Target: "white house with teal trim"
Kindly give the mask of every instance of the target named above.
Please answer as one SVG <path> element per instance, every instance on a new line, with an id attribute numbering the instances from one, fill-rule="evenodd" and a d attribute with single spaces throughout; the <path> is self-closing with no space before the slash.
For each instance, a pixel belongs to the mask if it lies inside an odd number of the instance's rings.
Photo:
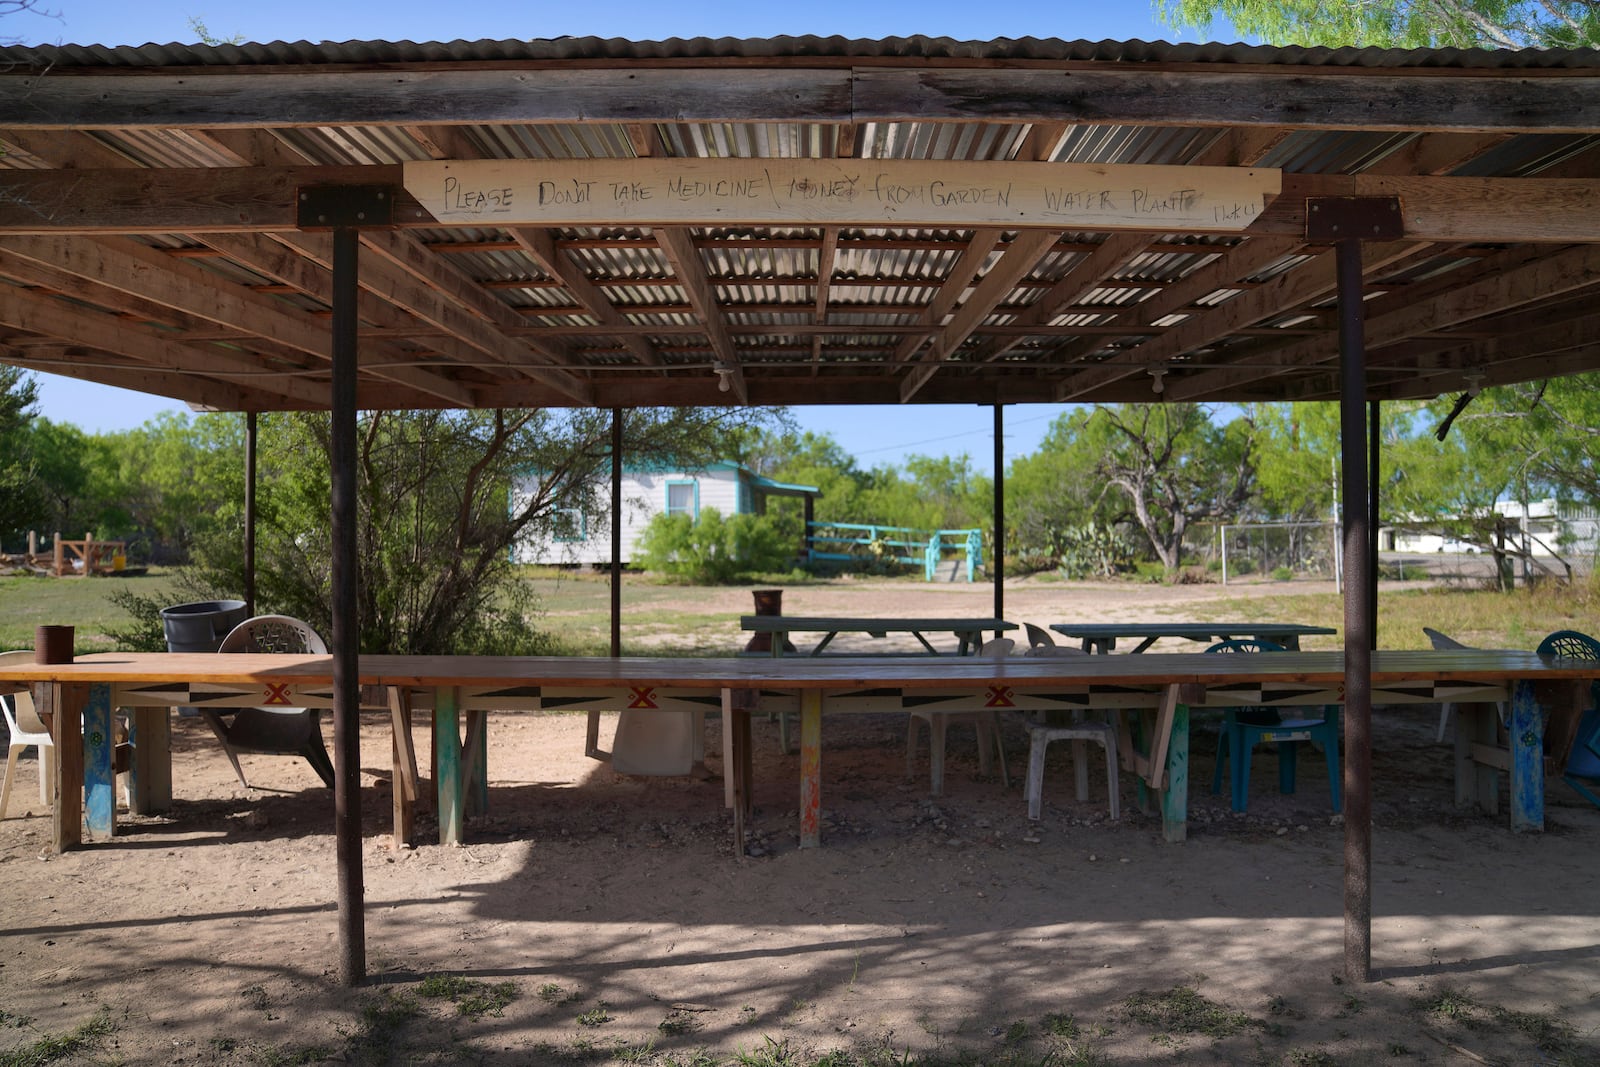
<path id="1" fill-rule="evenodd" d="M 780 483 L 757 474 L 731 461 L 718 461 L 697 472 L 662 466 L 624 466 L 622 473 L 621 562 L 631 562 L 637 542 L 655 515 L 683 513 L 695 519 L 703 509 L 714 508 L 724 516 L 765 513 L 769 498 L 783 496 L 803 498 L 807 528 L 812 520 L 818 487 Z M 512 550 L 516 562 L 555 565 L 602 565 L 611 563 L 610 487 L 608 473 L 605 484 L 596 486 L 591 498 L 600 502 L 597 509 L 571 508 L 560 512 L 549 534 L 531 533 Z M 513 510 L 524 503 L 532 487 L 526 484 L 513 493 Z"/>

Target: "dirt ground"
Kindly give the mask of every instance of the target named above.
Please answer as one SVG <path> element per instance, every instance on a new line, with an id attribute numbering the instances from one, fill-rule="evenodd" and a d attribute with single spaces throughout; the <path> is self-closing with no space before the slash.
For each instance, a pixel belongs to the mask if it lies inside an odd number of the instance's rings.
<path id="1" fill-rule="evenodd" d="M 1107 821 L 1103 779 L 1094 773 L 1089 803 L 1074 800 L 1068 746 L 1052 746 L 1042 820 L 1028 821 L 1020 781 L 1027 752 L 1020 724 L 1008 733 L 1009 785 L 979 772 L 971 733 L 953 729 L 945 796 L 929 797 L 925 752 L 906 778 L 903 717 L 839 716 L 824 722 L 824 847 L 797 849 L 798 756 L 780 752 L 775 725 L 757 723 L 756 855 L 735 858 L 719 780 L 621 778 L 583 754 L 583 716 L 490 716 L 490 810 L 470 821 L 467 847 L 390 848 L 386 723 L 363 723 L 363 808 L 368 982 L 352 990 L 337 983 L 331 795 L 301 760 L 242 756 L 252 788 L 242 788 L 202 723 L 174 720 L 174 809 L 160 817 L 126 817 L 115 840 L 51 857 L 32 757 L 22 762 L 0 846 L 0 1063 L 257 1064 L 323 1063 L 966 1064 L 1600 1064 L 1600 943 L 1594 909 L 1600 813 L 1554 782 L 1543 835 L 1513 835 L 1499 819 L 1453 808 L 1448 744 L 1435 742 L 1436 710 L 1423 708 L 1376 717 L 1372 983 L 1343 983 L 1343 826 L 1331 812 L 1321 760 L 1302 760 L 1298 792 L 1279 796 L 1272 754 L 1257 755 L 1249 813 L 1239 816 L 1209 790 L 1213 736 L 1197 726 L 1188 842 L 1168 845 L 1125 780 L 1121 821 Z M 1083 593 L 1086 621 L 1184 608 L 1182 588 L 1153 588 L 1143 604 Z M 981 600 L 891 605 L 885 593 L 873 613 L 978 614 Z M 1063 618 L 1065 590 L 1053 588 L 1048 609 L 1008 596 L 1008 617 Z M 841 611 L 822 591 L 798 590 L 788 613 Z M 707 737 L 710 770 L 721 769 L 716 724 Z M 420 816 L 419 840 L 437 841 L 436 822 Z"/>

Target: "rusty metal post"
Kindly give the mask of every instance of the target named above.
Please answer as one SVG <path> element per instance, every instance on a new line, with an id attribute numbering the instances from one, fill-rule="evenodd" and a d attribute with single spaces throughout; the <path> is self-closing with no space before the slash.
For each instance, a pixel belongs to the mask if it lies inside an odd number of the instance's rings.
<path id="1" fill-rule="evenodd" d="M 1369 493 L 1368 440 L 1361 240 L 1395 240 L 1403 237 L 1403 220 L 1397 198 L 1310 198 L 1307 203 L 1307 238 L 1335 244 L 1339 324 L 1342 500 L 1345 519 L 1344 543 L 1344 807 L 1345 825 L 1344 936 L 1345 979 L 1357 984 L 1369 981 L 1371 965 L 1371 663 L 1376 631 L 1373 560 L 1372 503 Z"/>
<path id="2" fill-rule="evenodd" d="M 996 619 L 1004 619 L 1004 550 L 1005 528 L 1004 495 L 1004 404 L 996 403 L 993 407 L 993 483 L 994 545 L 992 565 L 993 573 L 993 614 Z M 994 635 L 997 640 L 1004 635 L 998 629 Z"/>
<path id="3" fill-rule="evenodd" d="M 1369 477 L 1368 482 L 1369 556 L 1368 587 L 1366 593 L 1369 613 L 1373 621 L 1370 648 L 1377 649 L 1377 635 L 1376 628 L 1378 597 L 1380 534 L 1381 456 L 1380 401 L 1373 400 L 1368 402 L 1368 449 Z"/>
<path id="4" fill-rule="evenodd" d="M 331 344 L 332 375 L 330 401 L 332 658 L 335 794 L 335 849 L 337 869 L 339 977 L 345 985 L 357 985 L 365 976 L 364 880 L 362 871 L 359 712 L 359 671 L 357 454 L 359 231 L 392 227 L 395 189 L 384 186 L 308 186 L 297 190 L 297 223 L 302 230 L 331 232 L 333 244 Z"/>
<path id="5" fill-rule="evenodd" d="M 334 231 L 332 385 L 331 423 L 332 509 L 332 624 L 336 855 L 338 871 L 339 976 L 345 985 L 358 984 L 365 976 L 364 884 L 361 847 L 359 708 L 359 624 L 357 614 L 357 520 L 356 426 L 358 230 L 342 226 Z"/>
<path id="6" fill-rule="evenodd" d="M 621 631 L 621 592 L 622 588 L 621 537 L 622 509 L 622 408 L 613 408 L 611 412 L 611 497 L 610 638 L 610 656 L 618 659 L 622 654 Z"/>
<path id="7" fill-rule="evenodd" d="M 1371 949 L 1371 655 L 1375 624 L 1368 596 L 1370 561 L 1366 450 L 1366 420 L 1361 258 L 1360 242 L 1351 238 L 1337 245 L 1341 374 L 1341 429 L 1345 519 L 1344 669 L 1345 673 L 1344 764 L 1345 846 L 1345 973 L 1348 981 L 1364 984 L 1369 978 Z"/>
<path id="8" fill-rule="evenodd" d="M 252 411 L 246 413 L 244 510 L 244 596 L 247 616 L 255 616 L 256 568 L 256 516 L 257 452 L 257 413 Z"/>

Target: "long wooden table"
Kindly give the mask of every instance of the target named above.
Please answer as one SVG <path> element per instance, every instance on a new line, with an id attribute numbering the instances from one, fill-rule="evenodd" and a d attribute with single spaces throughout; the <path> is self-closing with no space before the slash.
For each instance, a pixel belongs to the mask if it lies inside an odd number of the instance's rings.
<path id="1" fill-rule="evenodd" d="M 1119 639 L 1128 638 L 1141 640 L 1132 653 L 1142 653 L 1161 637 L 1172 637 L 1198 642 L 1212 642 L 1240 639 L 1268 641 L 1290 650 L 1298 650 L 1301 636 L 1337 634 L 1334 628 L 1302 624 L 1262 622 L 1219 623 L 1164 622 L 1160 623 L 1111 623 L 1083 624 L 1061 623 L 1051 624 L 1050 629 L 1069 637 L 1080 639 L 1083 652 L 1113 652 Z"/>
<path id="2" fill-rule="evenodd" d="M 802 846 L 819 845 L 823 714 L 917 709 L 1105 709 L 1145 718 L 1148 749 L 1124 753 L 1128 768 L 1159 796 L 1166 838 L 1183 839 L 1186 821 L 1189 707 L 1316 705 L 1343 701 L 1343 656 L 1332 652 L 1287 652 L 1259 655 L 1160 654 L 995 660 L 974 657 L 788 658 L 745 657 L 709 659 L 367 656 L 359 661 L 362 706 L 390 708 L 396 720 L 397 808 L 409 739 L 408 706 L 433 711 L 441 840 L 460 840 L 472 775 L 463 774 L 462 717 L 497 711 L 623 709 L 689 713 L 721 708 L 728 775 L 734 784 L 735 832 L 741 845 L 750 781 L 749 712 L 796 709 L 801 721 L 800 826 Z M 85 796 L 89 831 L 98 839 L 114 832 L 111 714 L 115 706 L 133 709 L 135 791 L 147 804 L 165 765 L 168 708 L 184 705 L 330 707 L 331 657 L 156 653 L 93 655 L 65 665 L 22 664 L 0 668 L 0 688 L 32 685 L 42 709 L 56 711 L 55 847 L 65 849 L 81 842 Z M 1543 728 L 1548 707 L 1554 729 L 1564 732 L 1575 718 L 1583 687 L 1600 675 L 1600 663 L 1546 660 L 1528 651 L 1377 651 L 1372 669 L 1373 705 L 1454 702 L 1465 707 L 1511 701 L 1510 749 L 1494 749 L 1492 723 L 1463 733 L 1457 757 L 1457 801 L 1493 803 L 1497 771 L 1508 772 L 1512 828 L 1542 830 L 1544 801 Z"/>

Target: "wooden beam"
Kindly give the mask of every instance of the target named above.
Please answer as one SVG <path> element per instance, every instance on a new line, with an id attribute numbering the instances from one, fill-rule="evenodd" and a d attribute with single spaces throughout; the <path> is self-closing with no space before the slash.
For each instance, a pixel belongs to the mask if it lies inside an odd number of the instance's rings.
<path id="1" fill-rule="evenodd" d="M 399 167 L 383 166 L 195 168 L 54 171 L 0 170 L 0 234 L 86 233 L 153 234 L 228 232 L 288 232 L 298 229 L 295 195 L 299 187 L 335 184 L 370 185 L 398 184 Z M 1285 174 L 1282 192 L 1249 227 L 1246 233 L 1295 237 L 1304 235 L 1304 198 L 1322 196 L 1399 196 L 1406 207 L 1406 236 L 1415 240 L 1600 242 L 1600 179 L 1404 177 Z M 401 198 L 396 207 L 398 228 L 443 226 L 409 198 Z M 1153 215 L 1137 229 L 1147 233 L 1196 232 L 1175 218 Z M 1004 222 L 1007 229 L 1033 227 L 1063 229 L 1063 220 L 1043 215 Z M 660 166 L 660 160 L 615 161 L 609 166 Z M 727 221 L 714 210 L 700 209 L 706 225 Z M 496 225 L 496 219 L 479 217 L 451 225 Z M 1001 163 L 993 166 L 1060 167 L 1056 164 Z M 1100 232 L 1110 227 L 1090 220 L 1082 228 Z M 625 226 L 627 219 L 611 215 L 605 222 Z M 927 163 L 929 175 L 946 165 Z M 834 167 L 848 161 L 822 161 Z"/>
<path id="2" fill-rule="evenodd" d="M 364 320 L 378 325 L 374 331 L 363 330 L 363 340 L 368 345 L 361 370 L 468 408 L 477 405 L 474 391 L 468 386 L 426 366 L 399 366 L 396 361 L 402 357 L 401 351 L 381 343 L 382 330 L 408 331 L 407 336 L 424 336 L 418 324 L 389 303 L 378 299 L 370 290 L 363 289 L 359 307 Z M 206 243 L 237 263 L 267 277 L 277 278 L 292 289 L 325 303 L 331 303 L 331 276 L 318 265 L 291 253 L 286 247 L 259 235 L 208 234 Z M 429 341 L 447 359 L 464 348 L 455 337 L 434 331 L 426 335 Z M 416 354 L 408 354 L 416 362 Z"/>
<path id="3" fill-rule="evenodd" d="M 1239 295 L 1202 314 L 1194 315 L 1177 325 L 1167 327 L 1146 342 L 1121 351 L 1114 356 L 1073 376 L 1063 384 L 1057 400 L 1066 403 L 1120 378 L 1144 372 L 1147 368 L 1214 342 L 1267 317 L 1282 314 L 1302 304 L 1328 296 L 1335 289 L 1336 279 L 1330 257 L 1320 256 L 1312 262 L 1278 276 L 1263 287 Z M 1362 255 L 1368 270 L 1376 270 L 1416 249 L 1405 242 L 1367 245 Z"/>
<path id="4" fill-rule="evenodd" d="M 1067 306 L 1073 304 L 1100 286 L 1133 257 L 1145 251 L 1149 240 L 1144 234 L 1112 234 L 1107 237 L 1100 247 L 1073 266 L 1066 275 L 1025 310 L 1013 316 L 1009 325 L 1019 327 L 1042 326 Z M 1025 333 L 991 340 L 975 357 L 979 361 L 992 361 L 1001 357 L 1024 339 Z"/>
<path id="5" fill-rule="evenodd" d="M 1118 69 L 857 69 L 853 80 L 855 121 L 949 121 L 1064 122 L 1105 125 L 1284 127 L 1298 129 L 1502 131 L 1600 133 L 1600 75 L 1510 69 L 1496 76 L 1478 72 L 1458 74 L 1435 70 L 1397 73 L 1358 68 L 1298 67 L 1222 73 L 1129 67 Z"/>
<path id="6" fill-rule="evenodd" d="M 1365 67 L 1293 66 L 1217 73 L 1149 64 L 954 69 L 887 57 L 868 66 L 754 67 L 747 64 L 670 68 L 629 64 L 601 69 L 533 68 L 520 64 L 497 69 L 424 69 L 191 72 L 140 71 L 106 74 L 12 73 L 0 83 L 0 127 L 158 129 L 256 126 L 419 125 L 419 116 L 440 117 L 440 123 L 532 123 L 1004 121 L 1177 126 L 1276 126 L 1317 129 L 1429 129 L 1466 131 L 1597 132 L 1600 112 L 1600 80 L 1587 71 L 1522 69 L 1498 71 L 1380 71 Z"/>
<path id="7" fill-rule="evenodd" d="M 662 227 L 654 230 L 656 238 L 702 322 L 718 362 L 717 375 L 719 387 L 724 381 L 741 404 L 748 404 L 750 400 L 748 385 L 735 347 L 707 276 L 703 262 L 694 246 L 687 229 L 680 227 Z"/>
<path id="8" fill-rule="evenodd" d="M 278 407 L 285 401 L 283 397 L 196 375 L 156 370 L 148 367 L 109 363 L 105 357 L 67 345 L 0 345 L 0 360 L 23 368 L 169 398 L 205 409 L 221 411 L 268 410 Z"/>
<path id="9" fill-rule="evenodd" d="M 1487 265 L 1474 280 L 1460 280 L 1424 301 L 1404 300 L 1388 313 L 1371 315 L 1364 323 L 1367 351 L 1380 360 L 1382 348 L 1416 336 L 1433 333 L 1526 304 L 1600 284 L 1600 247 L 1578 246 L 1513 267 L 1497 268 Z M 1211 394 L 1223 394 L 1246 383 L 1271 377 L 1277 369 L 1312 365 L 1338 357 L 1335 339 L 1326 335 L 1299 340 L 1266 353 L 1254 352 L 1249 367 L 1219 370 L 1173 382 L 1169 391 L 1170 399 L 1195 399 Z M 1523 335 L 1521 343 L 1530 344 L 1537 331 Z M 1507 341 L 1514 346 L 1520 341 L 1513 337 Z"/>
<path id="10" fill-rule="evenodd" d="M 327 386 L 280 366 L 275 367 L 220 345 L 191 346 L 140 328 L 112 316 L 94 313 L 59 299 L 9 287 L 0 288 L 0 322 L 12 328 L 57 339 L 65 343 L 118 354 L 159 371 L 177 371 L 233 381 L 263 393 L 278 394 L 290 400 L 321 406 L 327 404 Z"/>
<path id="11" fill-rule="evenodd" d="M 536 261 L 542 271 L 559 281 L 577 302 L 580 310 L 593 316 L 604 325 L 622 327 L 630 325 L 628 319 L 615 308 L 601 289 L 590 281 L 569 257 L 557 250 L 554 240 L 548 231 L 529 227 L 514 227 L 510 231 L 520 247 Z M 659 357 L 642 337 L 623 334 L 623 346 L 641 362 L 653 365 L 659 364 Z"/>
<path id="12" fill-rule="evenodd" d="M 511 368 L 519 374 L 534 377 L 564 393 L 568 398 L 588 405 L 593 398 L 589 386 L 564 369 L 535 364 L 531 358 L 536 356 L 550 363 L 555 361 L 549 349 L 526 338 L 514 339 L 497 329 L 495 320 L 485 321 L 488 315 L 498 315 L 491 303 L 513 317 L 512 311 L 451 271 L 434 271 L 430 254 L 409 239 L 400 240 L 398 235 L 369 231 L 363 234 L 363 244 L 380 254 L 363 258 L 360 285 L 424 322 L 428 322 L 488 357 L 488 362 Z M 331 270 L 332 247 L 327 235 L 315 234 L 277 235 L 284 244 Z M 439 284 L 427 285 L 418 280 L 418 272 Z"/>
<path id="13" fill-rule="evenodd" d="M 1050 251 L 1059 235 L 1046 231 L 1021 231 L 1007 246 L 1000 262 L 991 268 L 977 284 L 968 300 L 936 336 L 932 348 L 905 378 L 900 393 L 901 403 L 911 399 L 981 324 L 1029 272 L 1036 268 L 1041 257 Z"/>
<path id="14" fill-rule="evenodd" d="M 772 158 L 417 161 L 404 164 L 404 186 L 420 205 L 442 223 L 481 226 L 780 224 L 802 223 L 910 227 L 1033 226 L 1097 231 L 1160 228 L 1190 232 L 1238 232 L 1251 223 L 1280 188 L 1280 172 L 1251 168 L 952 160 L 784 158 Z"/>
<path id="15" fill-rule="evenodd" d="M 243 127 L 390 126 L 628 122 L 850 122 L 851 72 L 799 68 L 651 69 L 631 65 L 599 69 L 531 69 L 521 64 L 501 69 L 411 69 L 314 71 L 168 73 L 148 71 L 77 75 L 12 73 L 0 80 L 0 127 L 55 129 L 166 129 Z"/>
<path id="16" fill-rule="evenodd" d="M 1282 193 L 1249 228 L 1249 233 L 1297 236 L 1305 234 L 1305 201 L 1320 197 L 1392 197 L 1401 200 L 1406 238 L 1422 241 L 1485 242 L 1600 242 L 1600 182 L 1582 179 L 1492 178 L 1370 175 L 1285 175 Z"/>
<path id="17" fill-rule="evenodd" d="M 933 336 L 949 313 L 984 267 L 1004 235 L 1002 230 L 991 228 L 980 228 L 973 231 L 948 274 L 916 323 L 924 329 L 919 333 L 907 336 L 896 348 L 892 362 L 901 363 L 910 360 L 927 338 Z"/>

